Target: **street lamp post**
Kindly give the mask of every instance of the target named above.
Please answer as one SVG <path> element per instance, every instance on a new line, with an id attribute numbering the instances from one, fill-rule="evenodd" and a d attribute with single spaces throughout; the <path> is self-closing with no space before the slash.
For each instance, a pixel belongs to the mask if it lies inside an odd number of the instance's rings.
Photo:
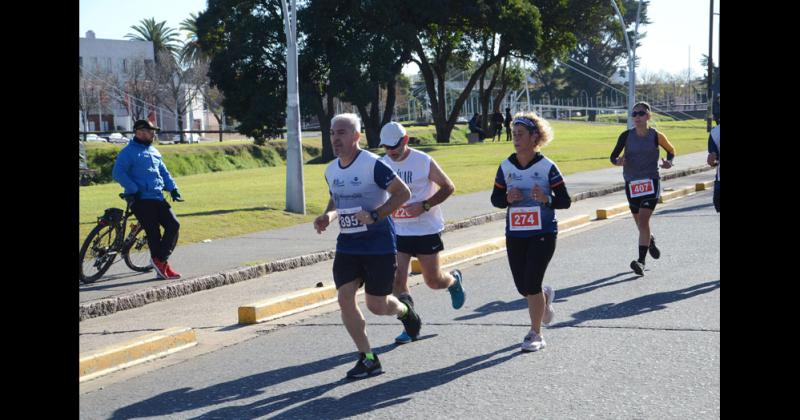
<path id="1" fill-rule="evenodd" d="M 286 63 L 287 67 L 287 110 L 286 125 L 287 129 L 286 210 L 293 213 L 305 214 L 305 199 L 303 179 L 303 165 L 302 158 L 299 101 L 299 93 L 296 32 L 297 16 L 296 0 L 291 0 L 291 16 L 288 9 L 286 0 L 281 0 L 285 26 L 285 32 L 287 43 Z"/>
<path id="2" fill-rule="evenodd" d="M 633 127 L 633 118 L 631 114 L 635 103 L 635 53 L 636 41 L 638 30 L 640 7 L 641 9 L 641 0 L 638 3 L 636 23 L 634 31 L 634 37 L 633 44 L 630 42 L 623 17 L 615 1 L 616 0 L 611 0 L 611 3 L 619 19 L 622 26 L 623 32 L 627 47 L 628 53 L 628 65 L 629 69 L 628 76 L 628 95 L 627 102 L 628 106 L 627 125 L 629 129 Z"/>

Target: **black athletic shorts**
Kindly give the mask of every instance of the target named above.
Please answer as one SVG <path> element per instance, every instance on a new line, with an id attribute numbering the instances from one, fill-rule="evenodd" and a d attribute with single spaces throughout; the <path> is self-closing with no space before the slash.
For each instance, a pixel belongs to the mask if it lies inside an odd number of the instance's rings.
<path id="1" fill-rule="evenodd" d="M 660 194 L 660 179 L 653 179 L 654 192 L 652 194 L 631 198 L 630 182 L 626 181 L 625 186 L 626 196 L 628 200 L 630 209 L 633 214 L 638 214 L 641 207 L 652 210 L 655 210 Z"/>
<path id="2" fill-rule="evenodd" d="M 715 181 L 714 186 L 713 198 L 713 202 L 716 212 L 720 213 L 720 181 Z"/>
<path id="3" fill-rule="evenodd" d="M 506 237 L 507 256 L 515 285 L 519 293 L 524 296 L 535 295 L 542 291 L 542 285 L 546 269 L 554 253 L 556 244 L 557 233 L 548 233 L 525 238 Z"/>
<path id="4" fill-rule="evenodd" d="M 396 267 L 396 254 L 370 255 L 358 255 L 341 253 L 337 252 L 334 257 L 333 270 L 334 280 L 337 290 L 343 285 L 360 278 L 361 283 L 359 287 L 365 284 L 365 292 L 370 295 L 377 296 L 386 296 L 392 293 L 394 279 Z"/>
<path id="5" fill-rule="evenodd" d="M 398 252 L 402 252 L 411 256 L 436 254 L 445 248 L 441 239 L 441 233 L 436 233 L 436 234 L 417 236 L 396 236 L 396 243 Z"/>

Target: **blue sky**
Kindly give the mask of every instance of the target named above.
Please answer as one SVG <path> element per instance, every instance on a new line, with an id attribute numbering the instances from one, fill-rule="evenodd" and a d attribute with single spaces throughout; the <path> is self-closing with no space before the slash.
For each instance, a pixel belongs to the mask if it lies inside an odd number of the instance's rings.
<path id="1" fill-rule="evenodd" d="M 692 77 L 701 76 L 704 72 L 699 63 L 701 56 L 708 53 L 709 21 L 709 0 L 651 0 L 648 13 L 653 24 L 639 27 L 648 33 L 637 52 L 641 62 L 637 72 L 647 71 L 653 73 L 664 71 L 671 74 L 680 73 L 685 74 L 691 64 Z M 181 21 L 189 17 L 190 13 L 203 11 L 206 7 L 206 0 L 81 0 L 79 7 L 79 37 L 84 37 L 87 30 L 94 30 L 97 38 L 112 39 L 126 39 L 124 36 L 131 31 L 130 27 L 138 24 L 143 19 L 153 17 L 159 22 L 166 20 L 168 26 L 178 29 Z M 714 61 L 718 63 L 719 15 L 714 16 L 714 40 L 713 53 Z M 719 12 L 721 0 L 714 0 L 715 12 Z"/>

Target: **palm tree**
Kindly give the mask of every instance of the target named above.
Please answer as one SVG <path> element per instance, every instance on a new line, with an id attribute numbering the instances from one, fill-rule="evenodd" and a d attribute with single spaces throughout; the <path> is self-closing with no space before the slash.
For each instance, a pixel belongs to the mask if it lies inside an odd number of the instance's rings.
<path id="1" fill-rule="evenodd" d="M 180 25 L 180 30 L 187 32 L 186 38 L 187 38 L 180 52 L 180 58 L 183 63 L 188 64 L 197 64 L 208 59 L 207 55 L 200 49 L 197 33 L 197 22 L 198 14 L 194 13 L 190 13 L 190 17 L 182 21 Z"/>
<path id="2" fill-rule="evenodd" d="M 136 33 L 128 33 L 125 37 L 132 40 L 145 41 L 149 41 L 153 42 L 155 60 L 158 62 L 159 52 L 166 51 L 175 56 L 180 55 L 179 37 L 177 32 L 172 28 L 166 27 L 166 21 L 156 23 L 154 18 L 140 20 L 141 26 L 130 26 Z"/>

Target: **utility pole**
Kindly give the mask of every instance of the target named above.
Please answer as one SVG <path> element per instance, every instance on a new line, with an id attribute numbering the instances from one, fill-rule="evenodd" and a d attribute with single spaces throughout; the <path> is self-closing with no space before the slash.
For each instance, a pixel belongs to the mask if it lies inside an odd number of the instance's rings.
<path id="1" fill-rule="evenodd" d="M 707 121 L 707 132 L 711 131 L 713 107 L 713 94 L 712 90 L 713 72 L 713 61 L 712 57 L 713 37 L 713 17 L 714 1 L 710 0 L 709 23 L 709 42 L 708 65 L 707 95 L 708 106 L 706 119 Z"/>
<path id="2" fill-rule="evenodd" d="M 622 15 L 615 1 L 616 0 L 611 0 L 611 3 L 621 23 L 628 51 L 628 65 L 629 69 L 628 74 L 628 95 L 627 102 L 628 106 L 627 125 L 629 129 L 633 127 L 633 118 L 631 114 L 635 103 L 635 55 L 636 39 L 638 31 L 639 17 L 641 4 L 641 0 L 638 3 L 636 23 L 634 34 L 633 46 L 631 43 L 628 36 L 625 23 Z"/>
<path id="3" fill-rule="evenodd" d="M 287 135 L 286 210 L 293 213 L 305 214 L 305 199 L 303 177 L 303 165 L 302 158 L 299 101 L 299 91 L 296 32 L 297 16 L 296 0 L 291 0 L 291 16 L 287 4 L 287 0 L 281 0 L 285 26 L 285 32 L 287 43 L 286 61 L 287 67 L 287 115 L 286 119 Z"/>

